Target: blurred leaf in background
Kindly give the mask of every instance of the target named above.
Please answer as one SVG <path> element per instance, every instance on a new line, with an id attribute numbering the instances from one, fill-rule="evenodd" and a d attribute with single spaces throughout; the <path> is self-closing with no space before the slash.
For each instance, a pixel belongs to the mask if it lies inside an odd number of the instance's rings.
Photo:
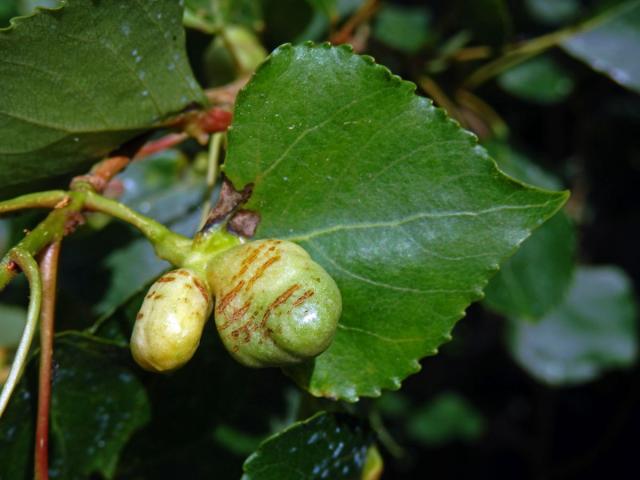
<path id="1" fill-rule="evenodd" d="M 548 55 L 544 55 L 533 58 L 506 71 L 498 77 L 498 84 L 507 92 L 519 98 L 541 104 L 552 104 L 564 101 L 574 88 L 574 82 L 570 73 Z"/>
<path id="2" fill-rule="evenodd" d="M 427 7 L 417 6 L 401 6 L 390 3 L 384 3 L 377 16 L 373 34 L 376 39 L 388 46 L 408 54 L 415 54 L 423 47 L 428 40 L 430 35 L 429 26 L 430 15 Z"/>
<path id="3" fill-rule="evenodd" d="M 640 94 L 640 55 L 636 54 L 640 40 L 640 0 L 631 0 L 601 14 L 602 18 L 595 17 L 596 27 L 585 32 L 571 37 L 564 41 L 562 45 L 567 52 L 586 63 L 595 70 L 607 75 L 621 85 Z"/>
<path id="4" fill-rule="evenodd" d="M 441 446 L 453 442 L 471 442 L 479 439 L 483 434 L 486 428 L 486 422 L 481 413 L 461 395 L 451 392 L 443 392 L 427 403 L 414 410 L 407 424 L 407 432 L 410 438 L 418 442 L 431 447 Z"/>
<path id="5" fill-rule="evenodd" d="M 558 26 L 574 19 L 580 14 L 581 6 L 580 0 L 525 0 L 525 4 L 529 12 L 534 18 L 542 23 L 553 26 Z"/>
<path id="6" fill-rule="evenodd" d="M 638 310 L 631 283 L 625 273 L 614 267 L 585 267 L 577 269 L 569 294 L 563 303 L 534 324 L 517 319 L 511 319 L 507 338 L 509 349 L 519 365 L 538 380 L 554 386 L 579 384 L 595 379 L 608 369 L 628 367 L 636 361 L 638 351 L 637 328 Z"/>

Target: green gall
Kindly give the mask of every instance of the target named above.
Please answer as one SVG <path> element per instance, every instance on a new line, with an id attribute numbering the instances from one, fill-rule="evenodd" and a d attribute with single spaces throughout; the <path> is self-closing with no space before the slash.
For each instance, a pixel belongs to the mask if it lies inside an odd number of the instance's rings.
<path id="1" fill-rule="evenodd" d="M 296 364 L 316 356 L 328 348 L 333 338 L 341 312 L 341 297 L 339 289 L 331 277 L 320 265 L 313 261 L 305 250 L 292 242 L 277 240 L 259 240 L 232 248 L 213 258 L 208 271 L 208 281 L 216 298 L 215 313 L 215 323 L 224 345 L 235 359 L 246 366 L 255 367 L 283 366 Z"/>
<path id="2" fill-rule="evenodd" d="M 131 352 L 136 362 L 146 370 L 161 372 L 172 371 L 184 365 L 194 354 L 199 344 L 205 322 L 210 317 L 213 301 L 205 283 L 191 270 L 182 268 L 164 274 L 150 287 L 137 316 L 130 343 Z"/>

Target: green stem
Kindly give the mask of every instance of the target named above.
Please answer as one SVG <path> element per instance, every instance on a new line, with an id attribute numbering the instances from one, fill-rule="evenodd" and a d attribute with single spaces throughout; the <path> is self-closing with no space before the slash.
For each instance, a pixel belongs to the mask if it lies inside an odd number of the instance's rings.
<path id="1" fill-rule="evenodd" d="M 370 424 L 372 428 L 376 433 L 380 441 L 394 458 L 398 459 L 402 458 L 406 453 L 404 449 L 392 436 L 385 427 L 382 417 L 377 409 L 375 409 L 370 412 L 369 417 Z"/>
<path id="2" fill-rule="evenodd" d="M 0 418 L 1 418 L 8 404 L 10 398 L 24 369 L 27 358 L 39 317 L 42 298 L 42 287 L 40 274 L 38 266 L 31 253 L 20 248 L 16 247 L 10 253 L 11 260 L 17 264 L 25 274 L 29 282 L 30 292 L 30 298 L 26 324 L 7 379 L 0 394 Z"/>
<path id="3" fill-rule="evenodd" d="M 86 192 L 85 207 L 90 210 L 105 213 L 128 223 L 132 225 L 143 233 L 153 245 L 156 253 L 159 257 L 164 259 L 177 266 L 182 266 L 189 253 L 192 242 L 189 238 L 183 236 L 175 233 L 160 223 L 134 211 L 119 202 L 104 197 L 92 192 Z"/>
<path id="4" fill-rule="evenodd" d="M 0 263 L 0 290 L 1 292 L 17 273 L 10 254 L 14 250 L 20 250 L 34 256 L 50 243 L 61 240 L 68 231 L 72 230 L 82 218 L 77 218 L 84 209 L 102 212 L 129 223 L 141 231 L 153 245 L 158 256 L 178 266 L 183 264 L 189 253 L 192 241 L 184 236 L 174 233 L 163 225 L 134 211 L 120 203 L 87 190 L 88 191 L 51 191 L 22 196 L 15 199 L 0 203 L 0 213 L 14 211 L 22 208 L 45 207 L 57 207 L 32 231 L 27 234 L 14 249 L 7 253 Z"/>
<path id="5" fill-rule="evenodd" d="M 209 148 L 206 182 L 207 184 L 206 199 L 203 206 L 201 218 L 198 229 L 199 230 L 204 226 L 211 208 L 211 197 L 218 176 L 219 170 L 220 156 L 222 143 L 225 134 L 222 132 L 216 132 L 211 137 Z"/>
<path id="6" fill-rule="evenodd" d="M 23 209 L 38 208 L 53 208 L 66 198 L 67 192 L 60 190 L 54 190 L 52 191 L 48 191 L 24 195 L 6 201 L 0 202 L 0 214 L 3 214 Z"/>
<path id="7" fill-rule="evenodd" d="M 0 262 L 0 290 L 1 292 L 17 273 L 17 269 L 13 268 L 14 261 L 12 255 L 14 251 L 22 251 L 34 256 L 50 243 L 62 239 L 66 230 L 70 227 L 69 222 L 72 215 L 79 213 L 83 206 L 85 193 L 81 192 L 62 192 L 65 194 L 58 197 L 58 201 L 69 199 L 66 205 L 60 208 L 53 210 L 35 229 L 30 232 L 19 242 L 17 246 L 10 250 Z M 44 192 L 44 194 L 49 194 L 53 192 Z M 18 200 L 25 197 L 18 197 Z"/>

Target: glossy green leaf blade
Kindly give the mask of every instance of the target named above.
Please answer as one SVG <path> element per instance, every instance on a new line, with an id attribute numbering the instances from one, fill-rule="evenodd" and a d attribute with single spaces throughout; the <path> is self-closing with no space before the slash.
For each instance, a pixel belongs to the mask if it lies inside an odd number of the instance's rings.
<path id="1" fill-rule="evenodd" d="M 636 323 L 638 313 L 630 280 L 622 271 L 614 267 L 582 267 L 577 270 L 571 290 L 562 304 L 534 325 L 514 318 L 510 323 L 508 346 L 516 361 L 530 374 L 541 381 L 553 385 L 568 385 L 581 383 L 594 379 L 604 371 L 611 368 L 630 366 L 636 360 L 638 348 Z"/>
<path id="2" fill-rule="evenodd" d="M 305 421 L 297 423 L 266 440 L 253 455 L 248 458 L 244 465 L 245 474 L 242 480 L 297 480 L 330 479 L 360 479 L 369 447 L 372 443 L 372 435 L 356 419 L 343 415 L 320 413 Z"/>
<path id="3" fill-rule="evenodd" d="M 238 98 L 225 172 L 237 187 L 254 182 L 254 191 L 247 208 L 258 210 L 262 217 L 257 236 L 284 238 L 299 242 L 336 280 L 343 296 L 343 313 L 335 339 L 329 349 L 313 361 L 288 371 L 298 383 L 314 394 L 353 400 L 360 395 L 377 396 L 382 388 L 398 388 L 402 379 L 420 369 L 418 361 L 450 338 L 450 331 L 470 303 L 480 298 L 488 278 L 497 270 L 498 262 L 511 252 L 538 226 L 565 202 L 567 195 L 529 188 L 502 175 L 475 139 L 428 101 L 415 95 L 414 88 L 368 58 L 355 55 L 347 47 L 306 46 L 283 46 L 273 53 Z"/>
<path id="4" fill-rule="evenodd" d="M 88 478 L 97 473 L 107 478 L 113 477 L 120 453 L 133 433 L 149 420 L 150 412 L 148 399 L 129 354 L 128 350 L 97 338 L 77 333 L 67 333 L 57 337 L 54 349 L 54 372 L 52 384 L 51 423 L 52 446 L 50 468 L 50 478 Z M 26 378 L 17 396 L 11 400 L 6 416 L 0 423 L 0 478 L 29 478 L 32 474 L 32 469 L 24 463 L 20 471 L 11 465 L 14 459 L 27 460 L 33 445 L 28 439 L 33 433 L 35 406 L 25 400 L 36 398 L 36 394 L 26 387 Z M 32 374 L 37 372 L 37 356 L 32 362 Z"/>
<path id="5" fill-rule="evenodd" d="M 184 48 L 184 32 L 181 25 L 182 9 L 178 1 L 162 0 L 152 2 L 117 0 L 96 3 L 89 0 L 69 0 L 63 7 L 53 10 L 40 10 L 31 16 L 14 19 L 11 27 L 0 31 L 0 188 L 67 173 L 90 160 L 104 155 L 123 142 L 187 107 L 191 102 L 204 102 L 203 94 L 192 75 Z"/>
<path id="6" fill-rule="evenodd" d="M 596 70 L 605 74 L 624 87 L 640 93 L 640 56 L 636 53 L 640 42 L 640 0 L 627 1 L 610 12 L 603 13 L 604 18 L 601 23 L 591 30 L 571 37 L 562 44 L 563 48 L 572 55 L 583 61 Z"/>

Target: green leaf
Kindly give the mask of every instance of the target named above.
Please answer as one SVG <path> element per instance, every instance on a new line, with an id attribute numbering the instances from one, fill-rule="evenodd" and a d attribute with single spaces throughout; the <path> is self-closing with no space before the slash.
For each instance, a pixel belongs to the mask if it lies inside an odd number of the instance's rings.
<path id="1" fill-rule="evenodd" d="M 497 268 L 498 262 L 514 250 L 529 234 L 564 203 L 568 195 L 529 188 L 502 175 L 472 135 L 462 129 L 426 99 L 414 95 L 415 85 L 402 81 L 368 57 L 355 56 L 349 48 L 325 45 L 282 46 L 269 57 L 238 98 L 224 171 L 238 188 L 253 182 L 253 194 L 246 208 L 258 210 L 263 218 L 256 236 L 288 239 L 300 243 L 336 280 L 343 296 L 343 312 L 335 338 L 330 348 L 315 360 L 287 371 L 296 381 L 314 395 L 356 400 L 360 395 L 378 396 L 381 388 L 398 389 L 402 379 L 420 369 L 418 359 L 437 352 L 437 347 L 450 338 L 450 331 L 470 303 L 481 298 L 484 285 Z"/>
<path id="2" fill-rule="evenodd" d="M 637 357 L 638 345 L 636 336 L 637 308 L 630 280 L 622 271 L 614 267 L 582 267 L 577 270 L 572 287 L 565 302 L 534 325 L 512 318 L 508 335 L 508 346 L 517 363 L 535 378 L 551 385 L 573 385 L 596 379 L 603 371 L 613 368 L 627 367 L 633 364 Z"/>
<path id="3" fill-rule="evenodd" d="M 411 438 L 420 443 L 431 446 L 441 446 L 456 441 L 474 441 L 481 437 L 486 427 L 486 422 L 483 416 L 471 404 L 458 394 L 447 391 L 420 408 L 412 415 L 407 423 L 407 432 Z"/>
<path id="4" fill-rule="evenodd" d="M 122 454 L 118 467 L 117 478 L 179 478 L 188 471 L 188 478 L 240 478 L 242 461 L 265 438 L 272 433 L 275 420 L 279 422 L 286 410 L 285 392 L 288 382 L 277 370 L 261 370 L 244 368 L 232 359 L 226 352 L 213 325 L 207 324 L 196 355 L 184 367 L 168 375 L 148 373 L 136 368 L 144 382 L 153 410 L 151 421 L 133 437 Z M 129 301 L 106 325 L 114 331 L 119 327 L 123 338 L 128 339 L 141 299 Z"/>
<path id="5" fill-rule="evenodd" d="M 149 420 L 150 408 L 146 394 L 138 378 L 128 350 L 89 336 L 77 333 L 69 333 L 56 336 L 54 359 L 55 366 L 52 385 L 51 424 L 52 447 L 50 469 L 51 478 L 77 479 L 88 478 L 97 472 L 107 478 L 113 478 L 120 453 L 132 434 Z M 33 435 L 34 405 L 26 400 L 36 398 L 29 375 L 23 382 L 17 396 L 12 399 L 6 414 L 0 423 L 0 478 L 20 479 L 30 477 L 33 472 L 23 460 L 28 460 L 33 444 L 27 440 Z M 31 373 L 36 374 L 37 357 L 32 360 Z M 15 468 L 11 463 L 20 458 L 21 469 Z"/>
<path id="6" fill-rule="evenodd" d="M 575 265 L 576 236 L 573 224 L 564 212 L 560 212 L 535 232 L 523 244 L 517 253 L 502 264 L 499 272 L 489 283 L 485 291 L 485 304 L 499 313 L 529 320 L 538 319 L 560 303 L 563 299 L 570 285 Z M 545 188 L 559 189 L 560 182 L 504 143 L 494 143 L 487 146 L 502 170 L 520 180 Z"/>
<path id="7" fill-rule="evenodd" d="M 377 20 L 373 34 L 376 39 L 389 46 L 410 54 L 415 53 L 423 47 L 429 37 L 429 11 L 423 7 L 410 7 L 396 6 L 392 4 L 384 4 L 377 16 Z"/>
<path id="8" fill-rule="evenodd" d="M 640 94 L 640 56 L 632 53 L 637 50 L 640 39 L 640 1 L 635 0 L 626 2 L 610 11 L 603 13 L 600 20 L 596 17 L 595 22 L 602 21 L 596 27 L 584 33 L 573 36 L 563 42 L 562 46 L 567 52 L 586 63 L 594 69 L 608 76 L 621 85 Z"/>
<path id="9" fill-rule="evenodd" d="M 325 479 L 359 479 L 365 464 L 368 450 L 373 441 L 371 433 L 352 417 L 338 414 L 320 413 L 305 421 L 297 423 L 266 440 L 253 455 L 248 458 L 244 465 L 245 474 L 242 480 L 302 480 Z"/>
<path id="10" fill-rule="evenodd" d="M 572 92 L 574 85 L 573 79 L 568 72 L 548 56 L 539 56 L 512 68 L 498 77 L 498 83 L 506 92 L 523 99 L 542 104 L 551 104 L 563 101 Z"/>
<path id="11" fill-rule="evenodd" d="M 33 478 L 32 458 L 33 454 L 36 406 L 35 399 L 26 383 L 23 379 L 18 385 L 12 396 L 11 401 L 0 422 L 0 480 L 28 480 Z M 30 366 L 30 372 L 35 379 L 37 374 L 37 366 L 33 362 Z"/>
<path id="12" fill-rule="evenodd" d="M 182 7 L 174 0 L 150 2 L 119 0 L 97 3 L 90 0 L 69 0 L 63 7 L 53 10 L 40 10 L 32 16 L 15 19 L 11 27 L 0 31 L 0 122 L 3 134 L 0 138 L 0 188 L 67 173 L 105 155 L 122 143 L 148 129 L 161 124 L 167 117 L 179 112 L 193 102 L 204 102 L 203 93 L 193 78 L 184 49 L 184 33 L 181 25 Z"/>

